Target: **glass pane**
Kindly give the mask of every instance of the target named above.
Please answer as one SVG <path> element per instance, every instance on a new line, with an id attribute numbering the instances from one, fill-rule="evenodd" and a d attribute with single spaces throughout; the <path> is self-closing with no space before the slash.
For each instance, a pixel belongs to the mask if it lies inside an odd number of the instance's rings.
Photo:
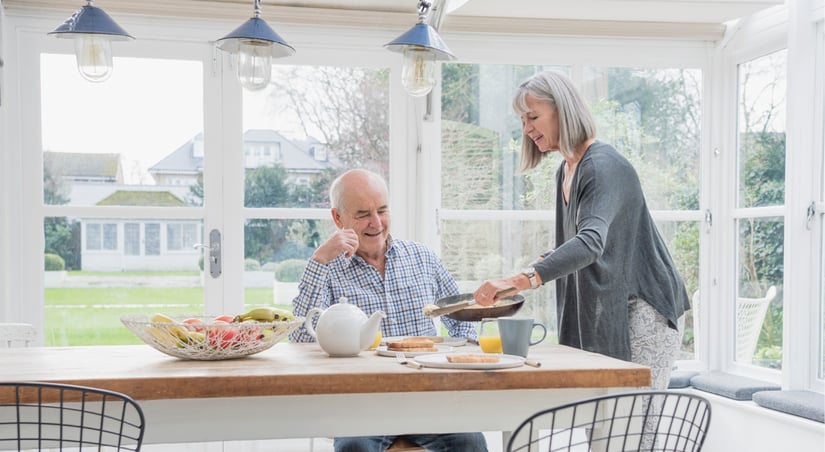
<path id="1" fill-rule="evenodd" d="M 649 207 L 656 210 L 696 210 L 699 205 L 700 146 L 701 140 L 702 71 L 696 69 L 585 68 L 582 91 L 586 95 L 597 123 L 598 139 L 612 145 L 631 162 L 639 175 Z"/>
<path id="2" fill-rule="evenodd" d="M 45 241 L 45 345 L 51 346 L 139 344 L 141 340 L 122 325 L 119 319 L 123 314 L 149 314 L 160 312 L 170 315 L 203 313 L 202 275 L 198 267 L 201 253 L 191 247 L 171 252 L 168 248 L 140 247 L 149 235 L 165 231 L 161 224 L 132 220 L 106 220 L 105 224 L 82 218 L 48 217 L 44 219 Z M 115 239 L 113 248 L 99 248 L 103 230 L 109 230 L 113 237 L 124 237 L 123 241 Z M 198 220 L 190 220 L 190 225 L 200 232 L 202 223 Z M 97 247 L 89 247 L 89 237 L 96 241 Z M 98 232 L 90 235 L 89 230 Z"/>
<path id="3" fill-rule="evenodd" d="M 538 173 L 546 168 L 551 172 L 559 165 L 557 160 L 525 175 L 518 175 L 518 153 L 522 134 L 521 119 L 514 114 L 511 106 L 512 96 L 518 84 L 531 75 L 546 69 L 568 72 L 567 68 L 551 66 L 532 66 L 444 64 L 442 68 L 442 159 L 441 204 L 445 209 L 539 210 L 552 208 L 552 179 Z"/>
<path id="4" fill-rule="evenodd" d="M 820 213 L 819 217 L 820 233 L 820 249 L 819 253 L 820 261 L 820 271 L 821 279 L 819 282 L 820 304 L 819 347 L 819 364 L 817 377 L 821 380 L 825 379 L 825 214 Z M 820 192 L 819 201 L 825 205 L 825 126 L 821 126 L 821 131 L 822 135 L 819 140 L 821 146 L 820 153 L 820 157 L 821 167 L 819 173 L 819 178 Z M 820 22 L 818 27 L 820 67 L 825 66 L 825 45 L 825 23 Z M 825 93 L 825 77 L 819 77 L 817 82 L 819 93 Z M 825 96 L 821 96 L 819 100 L 822 104 L 822 108 L 821 117 L 825 118 Z"/>
<path id="5" fill-rule="evenodd" d="M 44 200 L 45 205 L 62 205 L 71 212 L 74 207 L 128 206 L 138 215 L 143 206 L 178 207 L 188 205 L 191 192 L 203 166 L 202 141 L 203 119 L 203 74 L 201 61 L 139 58 L 115 58 L 113 76 L 104 83 L 90 83 L 79 77 L 73 55 L 41 54 L 41 88 Z M 198 265 L 201 253 L 190 246 L 200 239 L 202 220 L 173 218 L 177 209 L 168 209 L 168 218 L 119 218 L 108 215 L 45 217 L 45 342 L 46 346 L 136 344 L 141 341 L 119 322 L 122 314 L 197 314 L 203 311 L 202 277 Z"/>
<path id="6" fill-rule="evenodd" d="M 541 254 L 551 248 L 554 242 L 554 223 L 546 221 L 499 221 L 452 220 L 441 222 L 442 245 L 441 256 L 447 268 L 457 281 L 462 292 L 472 292 L 486 279 L 513 274 L 525 268 Z M 548 283 L 538 290 L 523 292 L 526 300 L 520 314 L 531 315 L 546 325 L 556 339 L 555 296 L 554 283 Z"/>
<path id="7" fill-rule="evenodd" d="M 144 250 L 146 255 L 160 255 L 160 245 L 161 241 L 160 234 L 160 224 L 156 223 L 146 223 L 145 226 Z"/>
<path id="8" fill-rule="evenodd" d="M 782 287 L 784 272 L 784 225 L 782 216 L 769 218 L 743 219 L 737 220 L 738 240 L 738 282 L 735 329 L 736 361 L 742 363 L 777 369 L 782 367 L 782 345 L 783 318 Z"/>
<path id="9" fill-rule="evenodd" d="M 307 262 L 317 247 L 333 233 L 336 228 L 332 220 L 309 220 L 303 219 L 275 220 L 253 219 L 246 222 L 244 228 L 246 258 L 244 271 L 245 303 L 247 309 L 256 306 L 274 304 L 286 309 L 291 309 L 292 300 L 298 293 L 297 286 Z"/>
<path id="10" fill-rule="evenodd" d="M 336 175 L 348 168 L 368 168 L 388 178 L 389 139 L 388 104 L 388 71 L 384 69 L 316 66 L 274 66 L 271 85 L 260 91 L 243 91 L 243 145 L 245 176 L 245 207 L 328 207 L 327 188 Z"/>
<path id="11" fill-rule="evenodd" d="M 190 185 L 194 185 L 202 167 L 203 89 L 202 64 L 197 61 L 164 60 L 141 58 L 115 58 L 113 74 L 105 83 L 90 83 L 79 76 L 73 55 L 42 54 L 41 58 L 42 132 L 44 171 L 44 203 L 49 204 L 143 206 L 186 206 Z"/>
<path id="12" fill-rule="evenodd" d="M 824 218 L 820 214 L 820 273 L 822 276 L 819 282 L 820 304 L 820 313 L 819 344 L 820 348 L 819 355 L 820 356 L 818 374 L 818 379 L 825 379 L 825 223 Z M 825 195 L 821 198 L 825 200 Z"/>
<path id="13" fill-rule="evenodd" d="M 785 151 L 786 129 L 785 122 L 786 70 L 787 50 L 782 50 L 740 65 L 738 69 L 738 199 L 737 206 L 743 207 L 784 205 L 785 169 Z"/>
<path id="14" fill-rule="evenodd" d="M 695 359 L 695 338 L 700 332 L 700 326 L 698 320 L 698 312 L 701 308 L 701 300 L 693 296 L 699 289 L 699 244 L 701 224 L 696 222 L 658 222 L 657 226 L 666 243 L 678 270 L 685 282 L 687 293 L 691 298 L 692 310 L 685 313 L 685 326 L 681 351 L 677 359 Z"/>
<path id="15" fill-rule="evenodd" d="M 140 250 L 141 237 L 140 234 L 140 223 L 124 223 L 124 251 L 126 255 L 140 255 Z"/>
<path id="16" fill-rule="evenodd" d="M 328 187 L 337 175 L 350 168 L 365 168 L 375 171 L 387 179 L 389 166 L 389 137 L 388 70 L 347 67 L 275 65 L 273 69 L 272 84 L 261 91 L 243 91 L 244 207 L 329 208 Z M 244 229 L 245 263 L 244 281 L 247 307 L 273 303 L 291 309 L 291 301 L 297 294 L 297 281 L 316 247 L 331 235 L 335 227 L 331 220 L 252 218 L 246 221 Z"/>
<path id="17" fill-rule="evenodd" d="M 555 189 L 555 172 L 562 159 L 555 153 L 542 165 L 523 175 L 516 175 L 522 131 L 520 118 L 512 113 L 511 100 L 517 84 L 534 73 L 548 69 L 569 73 L 569 68 L 526 66 L 444 64 L 443 69 L 442 124 L 442 208 L 480 210 L 532 209 L 554 211 Z M 699 194 L 702 74 L 700 70 L 665 69 L 585 68 L 583 91 L 598 122 L 600 139 L 611 143 L 627 156 L 639 172 L 651 208 L 693 210 L 699 209 Z M 554 244 L 552 222 L 508 222 L 444 221 L 442 225 L 442 256 L 452 273 L 472 291 L 484 277 L 481 271 L 489 266 L 487 278 L 517 271 Z M 680 222 L 659 225 L 692 294 L 698 288 L 699 230 L 697 223 Z M 555 328 L 554 291 L 545 287 L 539 305 L 548 309 L 542 318 Z M 692 318 L 688 318 L 681 359 L 693 357 L 694 327 Z M 526 237 L 530 239 L 512 243 L 512 237 Z"/>

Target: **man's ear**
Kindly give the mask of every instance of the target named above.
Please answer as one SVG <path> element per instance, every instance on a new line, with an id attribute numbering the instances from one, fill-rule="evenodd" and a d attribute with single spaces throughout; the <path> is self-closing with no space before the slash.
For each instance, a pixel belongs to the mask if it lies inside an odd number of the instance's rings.
<path id="1" fill-rule="evenodd" d="M 343 224 L 341 218 L 341 214 L 339 210 L 335 208 L 332 208 L 331 211 L 332 220 L 339 229 L 343 229 Z"/>

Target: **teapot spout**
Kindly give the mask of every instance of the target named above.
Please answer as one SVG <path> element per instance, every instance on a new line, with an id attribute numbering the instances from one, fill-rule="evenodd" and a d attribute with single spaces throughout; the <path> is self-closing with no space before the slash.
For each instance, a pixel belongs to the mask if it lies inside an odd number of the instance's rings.
<path id="1" fill-rule="evenodd" d="M 379 330 L 381 320 L 386 317 L 385 311 L 379 310 L 373 313 L 361 326 L 360 339 L 360 346 L 361 350 L 367 349 L 375 340 Z"/>

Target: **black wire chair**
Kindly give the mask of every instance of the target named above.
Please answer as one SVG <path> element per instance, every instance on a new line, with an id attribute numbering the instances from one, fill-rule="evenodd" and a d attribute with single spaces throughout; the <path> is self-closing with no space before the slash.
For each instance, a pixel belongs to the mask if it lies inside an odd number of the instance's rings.
<path id="1" fill-rule="evenodd" d="M 697 452 L 701 450 L 710 424 L 711 407 L 708 401 L 702 397 L 685 393 L 666 391 L 641 391 L 614 394 L 587 399 L 541 411 L 527 418 L 513 433 L 508 441 L 507 452 L 524 451 L 528 452 L 539 451 L 652 451 Z"/>
<path id="2" fill-rule="evenodd" d="M 0 449 L 25 450 L 63 449 L 68 448 L 73 450 L 140 451 L 145 428 L 145 419 L 141 408 L 131 397 L 117 392 L 93 388 L 64 384 L 32 382 L 0 382 Z"/>

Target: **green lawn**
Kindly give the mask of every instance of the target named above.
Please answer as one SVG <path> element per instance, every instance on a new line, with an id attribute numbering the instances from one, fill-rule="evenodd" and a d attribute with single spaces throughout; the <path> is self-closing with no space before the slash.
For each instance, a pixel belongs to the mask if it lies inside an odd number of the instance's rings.
<path id="1" fill-rule="evenodd" d="M 119 321 L 122 314 L 153 314 L 158 312 L 170 315 L 203 315 L 203 288 L 51 288 L 45 290 L 46 307 L 45 312 L 46 321 L 45 346 L 104 345 L 133 344 L 143 343 L 140 339 Z M 263 288 L 245 289 L 245 306 L 272 305 L 272 289 Z M 290 306 L 279 305 L 280 308 L 291 309 Z"/>

